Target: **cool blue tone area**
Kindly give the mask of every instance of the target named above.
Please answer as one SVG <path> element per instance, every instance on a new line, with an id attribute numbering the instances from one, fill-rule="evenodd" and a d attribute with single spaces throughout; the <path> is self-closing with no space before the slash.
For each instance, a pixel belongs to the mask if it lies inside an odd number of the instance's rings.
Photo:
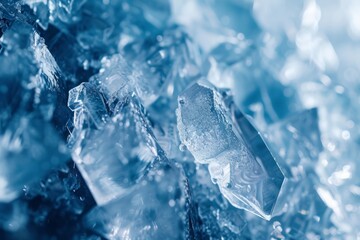
<path id="1" fill-rule="evenodd" d="M 289 1 L 283 0 L 0 0 L 0 239 L 71 239 L 80 240 L 123 239 L 261 239 L 281 240 L 286 239 L 360 239 L 360 165 L 358 150 L 360 146 L 360 97 L 360 3 L 356 0 L 341 1 L 311 0 Z"/>

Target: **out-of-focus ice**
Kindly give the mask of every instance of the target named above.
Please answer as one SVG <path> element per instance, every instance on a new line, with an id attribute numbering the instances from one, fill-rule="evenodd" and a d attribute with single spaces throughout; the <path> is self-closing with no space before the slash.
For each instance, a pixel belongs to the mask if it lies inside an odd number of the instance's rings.
<path id="1" fill-rule="evenodd" d="M 284 179 L 283 175 L 269 150 L 256 129 L 253 126 L 239 110 L 231 102 L 227 103 L 227 98 L 221 95 L 210 83 L 202 82 L 197 82 L 185 90 L 178 98 L 179 104 L 177 111 L 179 133 L 182 142 L 193 155 L 198 163 L 207 164 L 212 180 L 218 184 L 222 193 L 234 206 L 246 209 L 267 219 L 270 219 Z"/>
<path id="2" fill-rule="evenodd" d="M 58 80 L 60 71 L 55 61 L 45 45 L 43 40 L 33 29 L 30 25 L 15 20 L 0 39 L 0 43 L 3 49 L 0 55 L 0 86 L 1 96 L 0 106 L 1 110 L 0 117 L 0 201 L 8 202 L 14 200 L 20 193 L 25 184 L 30 184 L 40 180 L 51 170 L 68 160 L 66 147 L 59 135 L 51 123 L 59 88 Z"/>
<path id="3" fill-rule="evenodd" d="M 174 21 L 184 25 L 192 37 L 200 44 L 203 49 L 207 52 L 224 42 L 234 42 L 245 37 L 251 39 L 256 39 L 260 33 L 259 27 L 250 11 L 252 5 L 250 1 L 238 1 L 228 0 L 220 2 L 211 0 L 198 0 L 194 1 L 190 0 L 180 1 L 176 0 L 172 0 L 171 3 Z"/>
<path id="4" fill-rule="evenodd" d="M 281 162 L 280 165 L 287 169 L 292 176 L 296 179 L 305 177 L 305 171 L 313 171 L 313 165 L 319 158 L 320 154 L 323 150 L 318 122 L 318 110 L 314 108 L 296 113 L 285 119 L 269 126 L 266 133 L 266 139 L 271 146 L 277 153 Z"/>
<path id="5" fill-rule="evenodd" d="M 258 48 L 249 41 L 240 41 L 236 44 L 228 43 L 223 43 L 212 50 L 209 57 L 211 66 L 208 75 L 208 80 L 218 87 L 229 88 L 233 93 L 236 104 L 248 114 L 254 118 L 259 127 L 265 128 L 267 123 L 272 123 L 278 121 L 295 112 L 301 109 L 301 105 L 294 88 L 281 84 L 276 78 L 272 72 L 266 69 L 266 65 L 263 61 Z"/>
<path id="6" fill-rule="evenodd" d="M 5 229 L 9 231 L 15 231 L 22 228 L 26 223 L 28 219 L 28 213 L 26 207 L 22 202 L 18 201 L 14 201 L 10 203 L 0 203 L 0 225 L 2 229 Z"/>
<path id="7" fill-rule="evenodd" d="M 39 116 L 33 115 L 25 115 L 15 119 L 9 124 L 7 129 L 0 137 L 0 201 L 8 202 L 16 198 L 25 184 L 29 184 L 41 179 L 49 170 L 59 165 L 67 160 L 67 150 L 64 144 L 59 145 L 60 139 L 57 135 L 57 133 L 49 123 L 39 120 Z"/>
<path id="8" fill-rule="evenodd" d="M 356 151 L 358 144 L 356 140 L 360 134 L 355 126 L 359 122 L 357 102 L 359 85 L 356 80 L 359 76 L 359 63 L 354 57 L 359 52 L 357 18 L 355 14 L 360 4 L 356 1 L 337 1 L 329 2 L 320 0 L 318 1 L 305 1 L 298 5 L 293 5 L 288 11 L 299 17 L 290 21 L 277 22 L 273 17 L 265 22 L 266 14 L 272 12 L 275 5 L 262 5 L 263 1 L 254 1 L 259 3 L 258 8 L 254 7 L 255 15 L 263 29 L 269 33 L 267 38 L 272 39 L 279 38 L 281 34 L 290 47 L 294 49 L 285 55 L 277 48 L 271 60 L 284 63 L 277 71 L 280 81 L 296 88 L 302 104 L 308 108 L 318 107 L 319 117 L 319 125 L 322 135 L 322 139 L 324 146 L 324 151 L 311 168 L 315 168 L 322 186 L 317 187 L 318 193 L 327 206 L 333 209 L 335 214 L 332 218 L 337 227 L 346 233 L 348 238 L 354 238 L 358 235 L 359 211 L 358 205 L 359 197 L 358 191 L 359 181 L 355 174 L 359 168 Z M 278 32 L 271 31 L 276 27 Z M 278 1 L 284 5 L 286 1 Z"/>

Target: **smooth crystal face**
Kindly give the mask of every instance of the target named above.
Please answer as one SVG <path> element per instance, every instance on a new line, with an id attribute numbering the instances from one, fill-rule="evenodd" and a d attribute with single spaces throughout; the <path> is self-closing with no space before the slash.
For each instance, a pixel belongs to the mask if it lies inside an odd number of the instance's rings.
<path id="1" fill-rule="evenodd" d="M 191 205 L 187 180 L 179 168 L 168 164 L 166 158 L 163 158 L 153 164 L 143 179 L 134 187 L 130 189 L 120 197 L 105 205 L 94 208 L 86 217 L 86 225 L 93 229 L 105 238 L 116 239 L 188 239 L 190 232 L 191 224 L 195 224 L 190 207 Z"/>
<path id="2" fill-rule="evenodd" d="M 130 187 L 139 181 L 144 174 L 147 167 L 154 159 L 158 158 L 157 145 L 148 124 L 141 105 L 136 96 L 129 95 L 118 102 L 114 109 L 114 116 L 106 118 L 106 107 L 100 93 L 90 84 L 87 83 L 72 90 L 69 99 L 69 106 L 80 113 L 75 114 L 75 122 L 83 123 L 73 133 L 73 157 L 78 167 L 89 187 L 97 203 L 102 205 L 117 197 L 122 195 Z"/>
<path id="3" fill-rule="evenodd" d="M 221 192 L 234 206 L 248 210 L 267 219 L 271 218 L 272 211 L 277 199 L 284 177 L 273 157 L 258 132 L 248 120 L 233 104 L 227 105 L 224 101 L 223 96 L 213 87 L 209 83 L 197 82 L 184 91 L 178 98 L 179 106 L 177 110 L 178 126 L 180 137 L 183 143 L 194 156 L 197 162 L 203 164 L 208 164 L 208 168 L 213 181 L 218 184 Z"/>

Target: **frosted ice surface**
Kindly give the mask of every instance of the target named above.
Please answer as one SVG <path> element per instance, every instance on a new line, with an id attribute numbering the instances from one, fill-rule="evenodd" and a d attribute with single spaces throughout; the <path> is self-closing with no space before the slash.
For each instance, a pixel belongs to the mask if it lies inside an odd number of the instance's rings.
<path id="1" fill-rule="evenodd" d="M 179 135 L 182 141 L 193 155 L 198 163 L 207 164 L 212 178 L 219 186 L 221 191 L 228 200 L 235 206 L 240 208 L 244 208 L 267 219 L 271 218 L 272 211 L 277 199 L 284 177 L 273 157 L 258 132 L 241 112 L 232 104 L 226 105 L 222 96 L 210 83 L 202 82 L 197 82 L 184 91 L 178 98 L 179 104 L 177 111 Z"/>

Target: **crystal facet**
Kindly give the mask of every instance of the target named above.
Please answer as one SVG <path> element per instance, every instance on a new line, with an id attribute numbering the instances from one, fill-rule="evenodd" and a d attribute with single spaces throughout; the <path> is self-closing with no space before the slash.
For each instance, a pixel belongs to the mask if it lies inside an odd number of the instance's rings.
<path id="1" fill-rule="evenodd" d="M 123 194 L 143 177 L 147 167 L 154 159 L 158 158 L 157 144 L 143 112 L 143 108 L 139 101 L 135 95 L 130 95 L 121 100 L 114 109 L 114 116 L 108 118 L 105 122 L 99 118 L 99 116 L 106 117 L 106 109 L 103 100 L 99 94 L 95 89 L 88 88 L 77 96 L 69 100 L 69 106 L 79 106 L 73 109 L 85 108 L 85 110 L 74 116 L 77 118 L 87 118 L 99 120 L 102 124 L 95 127 L 91 127 L 84 123 L 79 129 L 75 129 L 73 136 L 74 141 L 73 152 L 73 158 L 89 187 L 97 203 L 102 205 Z M 79 89 L 74 89 L 71 91 L 76 91 Z M 90 115 L 86 114 L 91 111 Z"/>
<path id="2" fill-rule="evenodd" d="M 103 206 L 94 208 L 88 215 L 86 219 L 86 224 L 104 237 L 114 239 L 186 239 L 190 238 L 192 233 L 195 222 L 191 220 L 190 199 L 187 181 L 182 172 L 178 167 L 166 163 L 167 159 L 161 159 L 153 164 L 151 168 L 137 186 L 128 190 L 119 198 Z"/>
<path id="3" fill-rule="evenodd" d="M 234 206 L 246 209 L 255 213 L 267 219 L 271 217 L 272 211 L 276 202 L 284 177 L 273 157 L 258 132 L 249 121 L 233 104 L 225 102 L 224 96 L 208 83 L 199 82 L 194 84 L 184 91 L 179 97 L 179 107 L 177 111 L 179 135 L 182 141 L 193 155 L 198 163 L 207 164 L 211 177 L 219 186 L 221 191 L 224 195 Z"/>

